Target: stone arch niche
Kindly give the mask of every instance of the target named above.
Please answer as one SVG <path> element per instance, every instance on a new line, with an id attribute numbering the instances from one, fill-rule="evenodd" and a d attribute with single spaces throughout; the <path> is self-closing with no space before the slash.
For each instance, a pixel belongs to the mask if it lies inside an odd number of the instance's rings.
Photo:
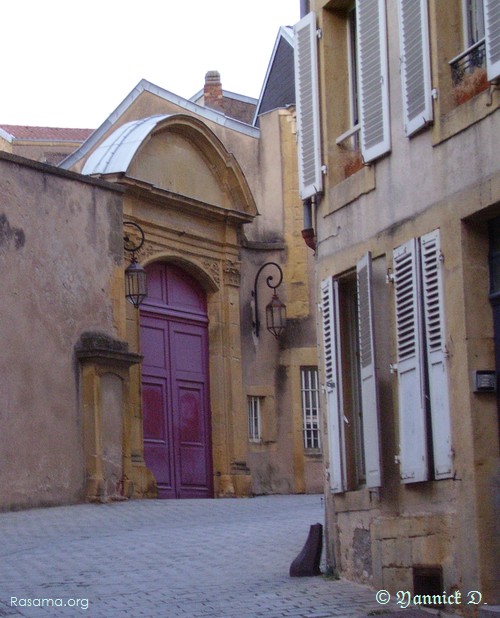
<path id="1" fill-rule="evenodd" d="M 139 119 L 117 128 L 90 156 L 83 171 L 124 186 L 124 219 L 138 222 L 145 232 L 146 242 L 137 257 L 144 266 L 160 260 L 176 264 L 200 282 L 207 294 L 208 338 L 211 408 L 213 488 L 215 496 L 247 495 L 250 489 L 250 477 L 246 462 L 246 410 L 241 367 L 240 307 L 239 289 L 240 273 L 239 250 L 242 224 L 251 222 L 257 213 L 253 197 L 239 164 L 217 135 L 199 118 L 185 114 L 173 114 Z M 139 365 L 130 368 L 130 406 L 125 424 L 130 440 L 130 461 L 132 496 L 157 496 L 156 480 L 144 462 L 141 369 Z M 127 302 L 122 329 L 133 353 L 141 354 L 139 313 Z"/>
<path id="2" fill-rule="evenodd" d="M 133 492 L 130 469 L 130 441 L 128 417 L 130 398 L 130 370 L 142 360 L 138 354 L 129 351 L 129 345 L 100 332 L 84 332 L 75 347 L 75 355 L 79 362 L 79 388 L 81 395 L 81 402 L 86 481 L 85 482 L 85 496 L 88 501 L 99 502 L 130 497 Z"/>

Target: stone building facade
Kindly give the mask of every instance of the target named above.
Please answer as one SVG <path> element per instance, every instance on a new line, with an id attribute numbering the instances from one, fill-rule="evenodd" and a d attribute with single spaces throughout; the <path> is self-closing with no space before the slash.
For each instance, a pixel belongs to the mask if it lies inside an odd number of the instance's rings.
<path id="1" fill-rule="evenodd" d="M 199 289 L 205 309 L 199 313 L 162 303 L 168 294 L 148 299 L 138 312 L 131 306 L 119 319 L 121 336 L 129 343 L 131 351 L 145 356 L 144 363 L 131 369 L 131 412 L 126 423 L 131 439 L 131 495 L 171 497 L 222 496 L 320 491 L 322 480 L 320 441 L 305 443 L 302 377 L 305 368 L 316 370 L 314 303 L 308 284 L 312 261 L 301 239 L 301 207 L 297 187 L 294 111 L 275 109 L 260 118 L 261 128 L 238 121 L 213 108 L 187 101 L 144 81 L 140 83 L 93 136 L 61 164 L 77 172 L 118 184 L 124 189 L 124 218 L 140 225 L 147 241 L 138 254 L 139 260 L 159 286 L 183 286 L 182 280 Z M 170 397 L 192 402 L 193 384 L 184 392 L 185 382 L 171 378 L 177 370 L 169 367 L 161 377 L 152 359 L 161 342 L 148 340 L 161 330 L 167 358 L 180 356 L 171 329 L 182 322 L 186 342 L 189 328 L 195 329 L 204 321 L 207 334 L 202 347 L 206 358 L 202 403 L 209 412 L 208 421 L 194 442 L 191 433 L 182 438 L 183 415 L 199 414 L 188 405 L 178 418 L 169 418 L 158 411 L 176 408 Z M 258 337 L 254 330 L 255 306 L 252 297 L 256 272 L 269 261 L 279 265 L 284 275 L 280 293 L 287 304 L 288 316 L 286 332 L 278 341 L 263 327 Z M 194 479 L 178 471 L 200 467 L 200 477 Z M 259 285 L 264 313 L 267 288 L 262 279 Z M 259 433 L 250 435 L 252 422 Z M 201 456 L 205 464 L 192 463 Z"/>
<path id="2" fill-rule="evenodd" d="M 427 0 L 387 3 L 377 0 L 312 0 L 296 30 L 297 48 L 299 159 L 301 195 L 308 218 L 305 226 L 316 239 L 316 287 L 322 299 L 322 332 L 321 355 L 327 442 L 327 544 L 330 566 L 345 576 L 394 593 L 400 589 L 421 593 L 462 592 L 461 612 L 475 612 L 466 593 L 476 589 L 488 605 L 499 604 L 499 448 L 497 270 L 500 161 L 496 140 L 500 129 L 498 80 L 500 71 L 495 50 L 500 39 L 498 3 Z"/>
<path id="3" fill-rule="evenodd" d="M 262 91 L 273 104 L 256 109 L 258 101 L 223 91 L 217 72 L 209 72 L 203 93 L 189 101 L 143 80 L 105 121 L 56 167 L 34 162 L 51 150 L 64 130 L 3 126 L 4 150 L 12 150 L 23 136 L 23 154 L 35 160 L 2 154 L 2 248 L 10 264 L 3 298 L 5 350 L 8 424 L 2 443 L 8 463 L 2 470 L 1 509 L 50 504 L 148 497 L 173 498 L 243 496 L 266 493 L 320 492 L 323 477 L 316 353 L 314 288 L 309 285 L 314 260 L 302 241 L 302 205 L 298 196 L 295 115 L 289 89 L 282 96 L 277 88 L 293 74 L 293 39 L 288 28 L 278 33 L 275 69 L 272 59 Z M 132 244 L 138 239 L 138 225 L 144 233 L 145 243 L 134 256 L 148 274 L 149 294 L 139 310 L 125 301 L 124 273 L 132 255 L 124 249 L 124 237 Z M 267 330 L 265 317 L 278 271 L 283 274 L 277 290 L 287 309 L 287 326 L 278 340 Z M 51 378 L 50 357 L 60 369 Z M 29 246 L 30 260 L 16 260 Z M 33 388 L 18 376 L 32 376 Z M 257 312 L 261 318 L 260 333 L 256 327 Z M 38 435 L 29 428 L 35 418 Z"/>

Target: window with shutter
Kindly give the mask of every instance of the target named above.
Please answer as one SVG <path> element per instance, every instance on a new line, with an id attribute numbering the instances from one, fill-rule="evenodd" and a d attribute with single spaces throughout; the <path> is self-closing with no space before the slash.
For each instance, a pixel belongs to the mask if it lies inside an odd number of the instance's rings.
<path id="1" fill-rule="evenodd" d="M 322 191 L 322 174 L 319 108 L 319 95 L 316 26 L 316 17 L 314 12 L 309 12 L 294 28 L 295 48 L 294 52 L 295 66 L 296 104 L 298 144 L 299 172 L 299 189 L 301 198 L 306 199 Z"/>
<path id="2" fill-rule="evenodd" d="M 484 13 L 486 37 L 486 54 L 487 74 L 489 81 L 500 77 L 500 2 L 497 0 L 484 0 Z"/>
<path id="3" fill-rule="evenodd" d="M 433 115 L 429 43 L 427 4 L 427 0 L 398 0 L 401 55 L 401 60 L 405 130 L 408 137 L 433 120 Z"/>
<path id="4" fill-rule="evenodd" d="M 345 463 L 345 454 L 343 432 L 342 391 L 342 384 L 340 378 L 340 345 L 339 320 L 338 283 L 331 278 L 322 281 L 321 288 L 325 379 L 327 409 L 330 485 L 331 490 L 335 493 L 343 492 L 346 486 Z"/>
<path id="5" fill-rule="evenodd" d="M 357 0 L 356 4 L 358 31 L 358 58 L 361 129 L 361 144 L 363 157 L 366 163 L 390 151 L 389 95 L 388 80 L 386 17 L 385 0 Z"/>
<path id="6" fill-rule="evenodd" d="M 371 257 L 368 253 L 357 265 L 357 270 L 338 279 L 327 279 L 321 285 L 327 414 L 330 455 L 330 483 L 333 492 L 354 490 L 365 484 L 369 487 L 379 487 L 381 483 L 381 472 L 379 439 L 379 418 L 373 319 Z"/>
<path id="7" fill-rule="evenodd" d="M 442 272 L 443 266 L 441 255 L 439 229 L 413 240 L 394 250 L 394 257 L 398 356 L 397 363 L 399 399 L 401 479 L 407 483 L 431 479 L 453 478 L 453 454 L 451 436 L 451 420 L 445 340 Z M 429 467 L 430 461 L 433 465 L 432 476 Z"/>
<path id="8" fill-rule="evenodd" d="M 397 365 L 400 454 L 400 475 L 403 482 L 408 483 L 423 481 L 428 479 L 428 464 L 426 414 L 424 394 L 424 374 L 422 360 L 422 339 L 420 298 L 421 292 L 418 246 L 417 239 L 413 239 L 394 250 L 394 272 L 396 315 Z"/>
<path id="9" fill-rule="evenodd" d="M 372 271 L 371 254 L 367 253 L 357 264 L 358 317 L 359 331 L 359 351 L 361 382 L 362 416 L 366 475 L 366 483 L 368 487 L 379 487 L 381 483 L 381 474 L 379 438 L 379 417 L 377 381 L 375 360 L 373 303 L 372 296 Z"/>
<path id="10" fill-rule="evenodd" d="M 421 238 L 423 297 L 424 308 L 428 379 L 433 445 L 434 479 L 449 478 L 453 476 L 449 396 L 444 328 L 443 292 L 442 285 L 442 267 L 439 229 Z"/>

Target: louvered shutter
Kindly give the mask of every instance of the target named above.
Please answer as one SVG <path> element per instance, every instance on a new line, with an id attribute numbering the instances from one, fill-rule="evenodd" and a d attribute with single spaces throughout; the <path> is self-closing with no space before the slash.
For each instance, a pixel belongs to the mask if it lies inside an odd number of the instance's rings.
<path id="1" fill-rule="evenodd" d="M 306 199 L 322 191 L 322 172 L 319 109 L 319 96 L 316 24 L 316 16 L 314 12 L 309 12 L 294 28 L 294 51 L 298 150 L 299 184 L 300 198 Z"/>
<path id="2" fill-rule="evenodd" d="M 422 338 L 420 298 L 421 292 L 418 252 L 418 245 L 416 238 L 394 250 L 394 272 L 396 315 L 398 393 L 399 430 L 400 450 L 400 477 L 405 484 L 427 480 L 428 472 L 426 421 L 424 391 L 424 377 L 422 359 Z"/>
<path id="3" fill-rule="evenodd" d="M 358 58 L 361 128 L 361 142 L 362 154 L 365 162 L 371 161 L 390 150 L 389 90 L 387 56 L 386 12 L 385 5 L 385 0 L 357 0 L 356 4 L 358 31 Z"/>
<path id="4" fill-rule="evenodd" d="M 484 9 L 486 40 L 486 53 L 487 75 L 489 81 L 500 77 L 500 4 L 499 0 L 484 0 Z"/>
<path id="5" fill-rule="evenodd" d="M 358 315 L 359 325 L 359 341 L 362 411 L 363 433 L 366 474 L 366 482 L 368 487 L 380 487 L 381 479 L 378 394 L 375 358 L 373 301 L 372 286 L 372 272 L 371 253 L 367 253 L 357 264 Z"/>
<path id="6" fill-rule="evenodd" d="M 330 277 L 321 283 L 324 356 L 325 382 L 327 402 L 327 410 L 330 486 L 333 492 L 338 493 L 343 492 L 346 485 L 345 478 L 345 456 L 342 418 L 342 387 L 340 377 L 340 353 L 338 283 Z"/>
<path id="7" fill-rule="evenodd" d="M 408 137 L 434 119 L 431 92 L 431 78 L 428 25 L 427 0 L 399 0 L 399 19 L 403 97 L 405 125 L 405 132 Z"/>
<path id="8" fill-rule="evenodd" d="M 429 390 L 433 443 L 434 475 L 436 479 L 449 478 L 453 476 L 453 460 L 451 440 L 451 429 L 448 380 L 445 344 L 442 275 L 442 267 L 439 229 L 421 238 L 421 247 L 423 295 Z"/>

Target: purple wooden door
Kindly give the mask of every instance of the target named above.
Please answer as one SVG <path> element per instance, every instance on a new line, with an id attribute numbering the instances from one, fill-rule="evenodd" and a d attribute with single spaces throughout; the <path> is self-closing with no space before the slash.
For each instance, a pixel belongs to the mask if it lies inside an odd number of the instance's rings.
<path id="1" fill-rule="evenodd" d="M 144 453 L 146 464 L 156 477 L 160 498 L 197 498 L 213 496 L 208 375 L 208 324 L 205 292 L 195 280 L 176 266 L 156 262 L 148 268 L 148 297 L 141 306 L 140 322 L 141 328 L 141 350 L 144 357 L 142 373 L 143 424 L 144 432 Z"/>

